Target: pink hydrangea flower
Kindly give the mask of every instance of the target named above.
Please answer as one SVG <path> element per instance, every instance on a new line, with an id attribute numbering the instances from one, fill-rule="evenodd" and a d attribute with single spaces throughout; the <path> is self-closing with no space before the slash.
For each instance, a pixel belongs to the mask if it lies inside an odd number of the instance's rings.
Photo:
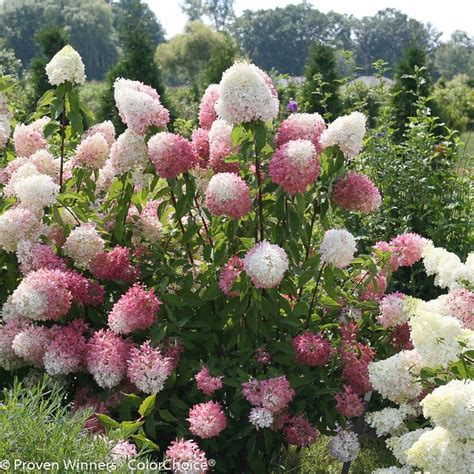
<path id="1" fill-rule="evenodd" d="M 159 95 L 155 89 L 138 81 L 134 81 L 122 78 L 118 78 L 114 84 L 114 96 L 119 113 L 122 120 L 128 127 L 136 133 L 141 135 L 145 134 L 150 126 L 163 127 L 168 123 L 170 118 L 168 110 L 161 104 Z"/>
<path id="2" fill-rule="evenodd" d="M 239 291 L 231 291 L 232 286 L 243 270 L 243 260 L 234 254 L 229 260 L 221 272 L 219 278 L 219 286 L 222 291 L 226 295 L 230 297 L 234 297 L 239 296 Z"/>
<path id="3" fill-rule="evenodd" d="M 66 285 L 72 295 L 74 302 L 80 305 L 89 306 L 96 306 L 100 304 L 104 301 L 105 289 L 98 282 L 90 280 L 76 272 L 72 271 L 63 272 L 63 277 Z"/>
<path id="4" fill-rule="evenodd" d="M 344 391 L 335 395 L 336 404 L 336 408 L 337 412 L 343 416 L 348 417 L 358 417 L 362 415 L 364 411 L 364 405 L 362 400 L 360 396 L 348 385 L 343 386 Z"/>
<path id="5" fill-rule="evenodd" d="M 260 381 L 258 380 L 251 380 L 250 382 L 242 384 L 242 390 L 245 397 L 253 406 L 261 406 L 274 413 L 286 408 L 295 395 L 295 391 L 291 387 L 285 375 Z"/>
<path id="6" fill-rule="evenodd" d="M 105 137 L 100 132 L 83 139 L 76 149 L 73 159 L 74 166 L 80 166 L 92 169 L 99 169 L 103 167 L 109 155 L 109 145 Z"/>
<path id="7" fill-rule="evenodd" d="M 381 196 L 377 188 L 369 178 L 361 174 L 350 172 L 344 177 L 338 179 L 334 187 L 332 198 L 337 205 L 343 209 L 351 211 L 359 211 L 365 213 L 369 213 L 378 209 L 381 204 Z"/>
<path id="8" fill-rule="evenodd" d="M 332 354 L 331 343 L 321 335 L 312 333 L 308 331 L 293 338 L 292 345 L 298 362 L 305 365 L 322 367 L 327 364 Z"/>
<path id="9" fill-rule="evenodd" d="M 16 336 L 28 328 L 28 324 L 25 320 L 17 319 L 12 319 L 0 325 L 0 367 L 6 370 L 13 370 L 21 367 L 27 365 L 26 361 L 16 354 L 12 346 Z"/>
<path id="10" fill-rule="evenodd" d="M 206 395 L 211 395 L 217 390 L 221 389 L 223 386 L 222 380 L 224 376 L 219 376 L 215 377 L 210 375 L 209 369 L 207 367 L 203 367 L 195 376 L 195 379 L 197 383 L 197 388 L 201 391 Z"/>
<path id="11" fill-rule="evenodd" d="M 292 114 L 280 124 L 276 138 L 277 147 L 279 147 L 292 140 L 296 140 L 300 139 L 305 140 L 310 140 L 315 147 L 318 155 L 322 152 L 323 148 L 320 142 L 321 135 L 325 129 L 324 119 L 317 113 L 312 114 L 304 113 L 295 113 Z"/>
<path id="12" fill-rule="evenodd" d="M 84 359 L 87 348 L 87 344 L 83 334 L 86 330 L 86 325 L 80 320 L 76 320 L 67 325 L 59 328 L 55 333 L 54 339 L 46 350 L 43 358 L 46 371 L 51 375 L 65 375 L 77 372 L 82 370 L 84 366 Z"/>
<path id="13" fill-rule="evenodd" d="M 138 453 L 137 448 L 135 445 L 123 440 L 115 445 L 110 452 L 111 458 L 115 461 L 120 461 L 124 459 L 129 459 L 137 456 Z"/>
<path id="14" fill-rule="evenodd" d="M 204 474 L 208 469 L 208 463 L 205 454 L 193 440 L 176 439 L 178 440 L 172 441 L 165 454 L 166 458 L 171 461 L 171 469 L 176 474 L 183 474 L 186 472 L 196 474 Z"/>
<path id="15" fill-rule="evenodd" d="M 270 352 L 266 349 L 262 347 L 259 347 L 255 352 L 255 361 L 259 364 L 265 366 L 266 366 L 270 364 L 272 359 L 271 356 Z"/>
<path id="16" fill-rule="evenodd" d="M 116 246 L 111 251 L 100 254 L 92 261 L 89 267 L 92 274 L 96 277 L 103 280 L 111 280 L 116 281 L 120 280 L 126 283 L 131 283 L 139 277 L 139 269 L 133 266 L 130 259 L 130 249 L 125 247 Z"/>
<path id="17" fill-rule="evenodd" d="M 12 345 L 13 351 L 21 358 L 34 366 L 39 368 L 43 367 L 43 361 L 46 350 L 57 332 L 57 327 L 50 328 L 42 326 L 37 326 L 33 325 L 26 328 L 15 336 Z"/>
<path id="18" fill-rule="evenodd" d="M 390 335 L 390 340 L 392 347 L 399 351 L 406 350 L 411 350 L 415 348 L 411 340 L 410 327 L 408 323 L 404 323 L 395 327 Z"/>
<path id="19" fill-rule="evenodd" d="M 318 433 L 315 427 L 311 425 L 304 415 L 290 417 L 283 430 L 287 439 L 288 443 L 300 447 L 307 447 L 313 444 L 316 440 Z"/>
<path id="20" fill-rule="evenodd" d="M 361 273 L 356 279 L 356 281 L 361 282 L 362 287 L 368 280 L 369 282 L 362 292 L 360 297 L 362 301 L 372 300 L 379 301 L 384 295 L 385 291 L 387 287 L 387 282 L 386 277 L 380 270 L 373 280 L 366 272 Z"/>
<path id="21" fill-rule="evenodd" d="M 115 141 L 115 127 L 111 121 L 107 120 L 107 121 L 102 122 L 95 125 L 90 128 L 83 134 L 82 138 L 84 139 L 89 137 L 98 133 L 102 134 L 107 141 L 110 148 Z"/>
<path id="22" fill-rule="evenodd" d="M 163 178 L 172 179 L 176 178 L 180 174 L 188 171 L 197 164 L 198 158 L 191 143 L 181 136 L 167 132 L 163 132 L 155 135 L 148 141 L 148 150 L 150 159 L 154 165 L 159 176 Z"/>
<path id="23" fill-rule="evenodd" d="M 184 351 L 184 347 L 181 342 L 174 338 L 165 339 L 163 346 L 163 352 L 166 358 L 170 360 L 171 368 L 173 370 L 177 368 L 181 357 L 181 355 Z"/>
<path id="24" fill-rule="evenodd" d="M 448 294 L 447 303 L 446 301 L 447 307 L 451 314 L 460 320 L 466 329 L 474 330 L 474 293 L 465 289 L 454 289 Z"/>
<path id="25" fill-rule="evenodd" d="M 95 433 L 104 433 L 105 431 L 104 427 L 95 414 L 107 414 L 108 412 L 107 406 L 98 395 L 93 393 L 89 387 L 82 387 L 76 391 L 70 412 L 75 413 L 82 410 L 92 409 L 93 413 L 86 421 L 84 427 L 85 429 Z"/>
<path id="26" fill-rule="evenodd" d="M 208 163 L 210 151 L 209 136 L 209 131 L 203 128 L 199 128 L 194 130 L 192 134 L 192 143 L 196 154 L 199 158 L 198 165 L 201 168 L 206 168 Z"/>
<path id="27" fill-rule="evenodd" d="M 399 266 L 411 266 L 421 259 L 423 249 L 427 241 L 416 233 L 407 233 L 396 236 L 390 243 L 390 245 L 393 249 L 394 254 L 398 257 L 398 262 Z"/>
<path id="28" fill-rule="evenodd" d="M 98 385 L 103 388 L 111 388 L 117 386 L 125 376 L 127 368 L 127 360 L 130 350 L 132 344 L 128 341 L 123 339 L 118 335 L 111 331 L 102 329 L 94 333 L 87 345 L 86 364 L 89 371 Z"/>
<path id="29" fill-rule="evenodd" d="M 215 173 L 222 173 L 226 172 L 231 173 L 239 173 L 239 164 L 235 162 L 226 163 L 225 159 L 234 153 L 238 152 L 239 148 L 232 145 L 232 126 L 223 120 L 217 118 L 213 123 L 208 135 L 209 143 L 209 165 Z"/>
<path id="30" fill-rule="evenodd" d="M 59 176 L 59 160 L 54 158 L 50 152 L 45 149 L 41 149 L 32 154 L 29 159 L 28 162 L 34 165 L 40 174 L 45 174 L 51 177 L 57 183 Z"/>
<path id="31" fill-rule="evenodd" d="M 160 301 L 154 294 L 154 289 L 147 291 L 143 285 L 135 284 L 117 301 L 108 316 L 108 323 L 110 328 L 117 334 L 128 334 L 135 331 L 149 328 L 156 320 L 156 316 L 161 305 Z"/>
<path id="32" fill-rule="evenodd" d="M 380 300 L 379 305 L 380 314 L 377 318 L 378 322 L 385 328 L 398 326 L 408 321 L 409 315 L 404 307 L 405 294 L 399 292 L 395 292 L 385 296 Z"/>
<path id="33" fill-rule="evenodd" d="M 188 421 L 189 421 L 191 433 L 204 439 L 211 438 L 218 436 L 222 430 L 224 430 L 227 424 L 227 420 L 220 404 L 214 401 L 210 401 L 208 402 L 195 405 L 190 409 Z"/>
<path id="34" fill-rule="evenodd" d="M 129 380 L 138 388 L 143 392 L 151 394 L 156 393 L 162 390 L 166 381 L 173 369 L 172 363 L 170 359 L 163 356 L 160 350 L 152 348 L 149 341 L 145 341 L 139 348 L 132 348 L 130 352 L 130 356 L 127 362 L 127 372 Z"/>
<path id="35" fill-rule="evenodd" d="M 13 138 L 16 155 L 23 157 L 29 157 L 38 150 L 47 148 L 48 144 L 43 134 L 43 129 L 50 119 L 46 117 L 40 119 L 35 121 L 28 125 L 22 124 L 18 124 L 15 129 L 13 134 Z"/>
<path id="36" fill-rule="evenodd" d="M 9 209 L 0 215 L 0 247 L 7 252 L 14 252 L 17 248 L 19 242 L 23 240 L 36 241 L 41 233 L 41 223 L 35 213 L 28 209 L 19 207 Z"/>
<path id="37" fill-rule="evenodd" d="M 305 192 L 307 188 L 310 184 L 314 183 L 318 176 L 320 167 L 315 148 L 310 140 L 291 140 L 278 148 L 272 158 L 269 165 L 269 174 L 273 182 L 282 186 L 285 191 L 292 195 Z"/>
<path id="38" fill-rule="evenodd" d="M 18 246 L 17 251 L 17 256 L 21 271 L 25 275 L 33 271 L 44 269 L 52 270 L 57 269 L 65 272 L 67 269 L 66 261 L 54 253 L 51 247 L 47 245 L 39 243 L 32 243 L 29 241 L 21 241 Z"/>
<path id="39" fill-rule="evenodd" d="M 374 245 L 374 249 L 384 252 L 386 252 L 390 253 L 389 264 L 392 271 L 393 272 L 397 271 L 399 267 L 398 257 L 397 256 L 394 252 L 394 248 L 387 242 L 383 241 L 379 241 Z"/>
<path id="40" fill-rule="evenodd" d="M 247 185 L 238 175 L 231 173 L 218 173 L 211 178 L 206 193 L 206 205 L 211 213 L 218 216 L 223 215 L 227 216 L 233 219 L 239 219 L 246 215 L 251 209 L 251 203 L 249 193 L 249 189 Z"/>
<path id="41" fill-rule="evenodd" d="M 219 97 L 218 88 L 218 84 L 210 84 L 207 88 L 201 100 L 199 114 L 199 123 L 201 128 L 209 130 L 211 128 L 212 124 L 217 118 L 217 114 L 215 108 L 215 104 Z"/>

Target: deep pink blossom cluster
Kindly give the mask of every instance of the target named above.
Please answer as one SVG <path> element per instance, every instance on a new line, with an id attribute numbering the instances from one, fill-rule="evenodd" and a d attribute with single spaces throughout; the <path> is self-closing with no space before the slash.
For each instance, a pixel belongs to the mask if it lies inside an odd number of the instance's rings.
<path id="1" fill-rule="evenodd" d="M 161 304 L 160 300 L 154 294 L 154 289 L 147 291 L 143 285 L 139 284 L 135 284 L 117 301 L 108 316 L 108 325 L 116 334 L 128 334 L 134 331 L 147 329 L 156 321 L 156 317 Z"/>
<path id="2" fill-rule="evenodd" d="M 194 130 L 192 134 L 192 143 L 196 154 L 199 158 L 198 165 L 201 168 L 206 168 L 209 160 L 210 151 L 209 136 L 209 131 L 203 128 L 199 128 Z"/>
<path id="3" fill-rule="evenodd" d="M 242 390 L 245 397 L 252 405 L 265 408 L 272 413 L 275 413 L 287 407 L 295 395 L 295 391 L 290 385 L 285 375 L 260 381 L 255 379 L 247 383 L 242 383 Z"/>
<path id="4" fill-rule="evenodd" d="M 210 401 L 194 405 L 190 410 L 188 420 L 191 433 L 204 439 L 216 437 L 224 430 L 227 424 L 227 420 L 220 403 L 213 401 Z"/>
<path id="5" fill-rule="evenodd" d="M 311 425 L 305 416 L 300 415 L 298 416 L 294 416 L 289 418 L 283 429 L 288 443 L 300 447 L 307 447 L 313 444 L 316 440 L 318 433 L 315 427 Z"/>
<path id="6" fill-rule="evenodd" d="M 198 158 L 194 150 L 192 143 L 179 135 L 174 134 L 167 132 L 162 132 L 153 136 L 148 143 L 148 150 L 150 159 L 154 165 L 159 176 L 169 179 L 174 179 L 180 174 L 188 171 L 198 163 Z"/>
<path id="7" fill-rule="evenodd" d="M 212 124 L 217 118 L 217 114 L 215 108 L 215 104 L 219 97 L 218 88 L 218 84 L 211 84 L 206 90 L 201 100 L 199 114 L 199 123 L 201 127 L 208 130 L 211 128 Z"/>
<path id="8" fill-rule="evenodd" d="M 371 277 L 368 272 L 363 271 L 355 280 L 361 285 L 362 291 L 360 297 L 362 301 L 372 300 L 379 301 L 383 297 L 387 287 L 387 280 L 385 275 L 383 271 L 379 271 L 375 276 L 376 277 Z"/>
<path id="9" fill-rule="evenodd" d="M 276 142 L 279 147 L 292 140 L 296 140 L 300 139 L 305 140 L 310 140 L 315 147 L 318 155 L 322 152 L 323 148 L 320 142 L 321 136 L 326 127 L 323 118 L 318 114 L 295 113 L 291 115 L 280 124 L 276 138 Z"/>
<path id="10" fill-rule="evenodd" d="M 230 297 L 235 297 L 239 295 L 239 291 L 230 291 L 234 283 L 239 277 L 243 269 L 243 261 L 239 256 L 233 255 L 228 261 L 221 272 L 219 278 L 219 286 L 222 291 L 226 295 Z"/>
<path id="11" fill-rule="evenodd" d="M 390 335 L 390 341 L 393 348 L 399 351 L 406 350 L 412 350 L 414 347 L 413 343 L 411 340 L 410 327 L 408 323 L 404 323 L 393 328 L 393 329 Z"/>
<path id="12" fill-rule="evenodd" d="M 427 241 L 416 233 L 407 233 L 396 236 L 390 243 L 393 253 L 398 257 L 398 266 L 411 266 L 421 259 L 423 249 Z"/>
<path id="13" fill-rule="evenodd" d="M 139 277 L 139 269 L 133 266 L 131 262 L 130 249 L 126 247 L 115 246 L 111 251 L 99 254 L 91 263 L 89 267 L 92 274 L 97 278 L 103 280 L 123 281 L 126 283 L 131 283 Z"/>
<path id="14" fill-rule="evenodd" d="M 42 269 L 53 270 L 55 269 L 63 271 L 67 271 L 67 264 L 65 260 L 54 253 L 52 249 L 49 245 L 38 243 L 31 244 L 29 241 L 22 241 L 18 247 L 17 251 L 17 255 L 21 271 L 25 275 L 33 271 Z"/>
<path id="15" fill-rule="evenodd" d="M 362 415 L 364 411 L 364 405 L 362 400 L 360 396 L 356 393 L 354 391 L 350 385 L 344 385 L 343 388 L 344 391 L 335 395 L 336 405 L 336 409 L 338 413 L 346 417 L 358 417 Z"/>
<path id="16" fill-rule="evenodd" d="M 346 210 L 353 211 L 358 211 L 366 213 L 372 212 L 379 208 L 381 204 L 381 196 L 378 190 L 372 181 L 367 177 L 359 173 L 349 172 L 345 177 L 338 179 L 334 187 L 332 198 L 335 203 L 340 207 Z"/>
<path id="17" fill-rule="evenodd" d="M 206 395 L 210 396 L 217 390 L 221 389 L 223 386 L 223 381 L 222 383 L 223 376 L 211 376 L 208 367 L 204 367 L 195 375 L 195 379 L 197 384 L 197 388 L 201 391 Z"/>
<path id="18" fill-rule="evenodd" d="M 322 367 L 327 364 L 332 354 L 331 343 L 320 334 L 315 334 L 307 331 L 293 338 L 292 345 L 298 362 L 305 365 Z"/>
<path id="19" fill-rule="evenodd" d="M 196 474 L 202 474 L 207 472 L 207 460 L 204 451 L 200 450 L 196 442 L 192 440 L 176 439 L 178 440 L 172 441 L 165 454 L 167 459 L 171 460 L 171 467 L 175 473 L 180 474 L 186 472 L 192 472 Z M 185 469 L 188 465 L 191 469 Z M 199 471 L 197 468 L 199 464 Z"/>

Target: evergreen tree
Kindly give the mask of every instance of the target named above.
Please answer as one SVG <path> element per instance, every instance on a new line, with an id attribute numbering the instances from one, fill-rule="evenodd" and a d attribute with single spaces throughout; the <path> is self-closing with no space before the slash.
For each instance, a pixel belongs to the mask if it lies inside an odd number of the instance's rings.
<path id="1" fill-rule="evenodd" d="M 40 53 L 32 59 L 28 72 L 28 81 L 30 88 L 28 96 L 28 107 L 32 112 L 36 107 L 37 101 L 47 90 L 51 88 L 45 71 L 45 67 L 55 54 L 67 44 L 69 43 L 69 38 L 63 29 L 57 26 L 46 26 L 35 35 L 35 39 L 40 51 Z"/>
<path id="2" fill-rule="evenodd" d="M 310 47 L 308 60 L 305 71 L 305 76 L 306 80 L 303 92 L 304 99 L 307 105 L 308 112 L 317 112 L 328 118 L 334 118 L 340 114 L 342 108 L 339 93 L 339 87 L 336 58 L 334 49 L 321 43 L 313 43 Z"/>
<path id="3" fill-rule="evenodd" d="M 120 0 L 120 7 L 123 11 L 119 27 L 120 36 L 123 51 L 118 63 L 107 73 L 107 88 L 102 96 L 99 116 L 100 120 L 111 120 L 119 133 L 126 128 L 119 117 L 115 104 L 113 86 L 116 78 L 121 77 L 132 80 L 137 80 L 156 89 L 160 95 L 162 103 L 167 106 L 159 68 L 154 59 L 155 50 L 149 25 L 145 13 L 145 5 L 139 0 Z"/>

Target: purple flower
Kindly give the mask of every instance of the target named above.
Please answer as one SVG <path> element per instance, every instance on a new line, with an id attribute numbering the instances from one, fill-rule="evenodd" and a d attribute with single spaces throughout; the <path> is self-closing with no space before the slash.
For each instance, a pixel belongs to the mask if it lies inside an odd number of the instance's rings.
<path id="1" fill-rule="evenodd" d="M 290 100 L 287 105 L 287 109 L 293 113 L 297 112 L 298 108 L 298 104 L 295 100 L 291 99 Z"/>

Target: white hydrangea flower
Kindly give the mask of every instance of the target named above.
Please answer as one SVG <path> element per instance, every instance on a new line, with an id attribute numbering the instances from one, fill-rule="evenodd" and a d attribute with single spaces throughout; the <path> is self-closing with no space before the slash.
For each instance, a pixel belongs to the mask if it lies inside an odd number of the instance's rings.
<path id="1" fill-rule="evenodd" d="M 410 464 L 419 468 L 426 472 L 444 474 L 461 474 L 474 473 L 474 441 L 470 440 L 466 442 L 459 440 L 448 431 L 441 427 L 436 427 L 432 430 L 426 431 L 420 437 L 406 452 L 406 458 Z"/>
<path id="2" fill-rule="evenodd" d="M 266 121 L 271 120 L 277 117 L 279 108 L 279 103 L 277 95 L 269 77 L 255 65 L 242 62 L 237 62 L 224 72 L 218 90 L 219 97 L 216 103 L 215 108 L 219 117 L 232 124 L 237 124 L 260 120 Z"/>
<path id="3" fill-rule="evenodd" d="M 212 194 L 213 197 L 220 202 L 232 201 L 239 198 L 241 194 L 240 187 L 235 184 L 236 176 L 234 173 L 228 173 L 224 172 L 213 175 L 209 182 L 207 190 L 208 193 Z"/>
<path id="4" fill-rule="evenodd" d="M 452 380 L 448 384 L 438 387 L 421 401 L 424 416 L 431 419 L 436 425 L 446 429 L 455 436 L 459 438 L 471 438 L 474 425 L 474 380 Z"/>
<path id="5" fill-rule="evenodd" d="M 139 167 L 146 167 L 149 162 L 148 155 L 148 150 L 143 136 L 137 134 L 130 129 L 127 129 L 124 133 L 119 136 L 117 140 L 112 146 L 110 154 L 110 162 L 106 162 L 106 166 L 110 166 L 113 168 L 115 175 L 120 175 L 126 172 L 131 171 Z"/>
<path id="6" fill-rule="evenodd" d="M 16 170 L 12 174 L 8 182 L 3 191 L 5 196 L 15 196 L 15 184 L 26 178 L 31 176 L 35 176 L 40 174 L 34 164 L 29 162 L 22 165 Z"/>
<path id="7" fill-rule="evenodd" d="M 23 207 L 30 209 L 33 211 L 41 211 L 43 208 L 52 204 L 56 201 L 56 197 L 59 192 L 59 185 L 54 182 L 51 177 L 43 174 L 36 175 L 32 175 L 15 182 L 14 186 L 15 194 Z"/>
<path id="8" fill-rule="evenodd" d="M 404 423 L 408 416 L 416 415 L 416 410 L 411 406 L 403 404 L 398 408 L 388 408 L 375 412 L 367 413 L 365 417 L 368 424 L 376 430 L 377 436 L 393 435 L 397 436 L 407 432 L 407 428 Z"/>
<path id="9" fill-rule="evenodd" d="M 254 246 L 245 256 L 244 261 L 244 268 L 254 284 L 258 288 L 270 288 L 278 286 L 289 266 L 289 262 L 285 251 L 277 245 L 271 244 L 266 241 L 262 241 Z"/>
<path id="10" fill-rule="evenodd" d="M 249 416 L 249 420 L 252 425 L 254 425 L 257 430 L 261 428 L 267 428 L 272 425 L 274 420 L 273 415 L 270 411 L 265 408 L 261 407 L 255 407 L 251 409 Z"/>
<path id="11" fill-rule="evenodd" d="M 359 112 L 352 112 L 351 114 L 339 117 L 331 123 L 323 133 L 321 137 L 321 143 L 324 148 L 335 145 L 338 145 L 345 156 L 350 159 L 356 156 L 362 150 L 363 144 L 363 140 L 366 130 L 366 116 Z"/>
<path id="12" fill-rule="evenodd" d="M 304 168 L 314 161 L 316 154 L 316 149 L 311 141 L 298 139 L 299 140 L 292 140 L 288 142 L 286 150 L 286 154 L 290 163 L 297 167 Z"/>
<path id="13" fill-rule="evenodd" d="M 446 316 L 426 311 L 420 310 L 410 319 L 409 323 L 411 330 L 411 339 L 415 348 L 422 358 L 424 366 L 433 367 L 439 365 L 446 367 L 451 362 L 457 359 L 462 349 L 459 343 L 459 339 L 462 334 L 462 326 L 459 320 L 450 316 Z"/>
<path id="14" fill-rule="evenodd" d="M 422 360 L 419 354 L 414 349 L 409 351 L 402 351 L 386 359 L 370 363 L 368 368 L 369 372 L 370 381 L 374 389 L 378 391 L 382 396 L 396 403 L 404 403 L 414 399 L 421 393 L 422 389 L 421 384 L 417 382 L 415 377 L 422 366 Z"/>
<path id="15" fill-rule="evenodd" d="M 77 51 L 69 45 L 66 45 L 56 54 L 46 66 L 46 71 L 50 85 L 57 86 L 65 82 L 69 82 L 75 84 L 83 84 L 86 78 L 84 64 L 81 57 Z"/>
<path id="16" fill-rule="evenodd" d="M 402 467 L 390 466 L 392 467 L 384 468 L 379 468 L 372 471 L 372 474 L 411 474 L 412 470 L 408 467 Z"/>
<path id="17" fill-rule="evenodd" d="M 392 437 L 386 440 L 386 446 L 390 449 L 397 460 L 403 465 L 409 464 L 406 456 L 406 452 L 420 437 L 424 433 L 431 430 L 429 427 L 424 429 L 419 429 L 409 432 L 397 437 Z"/>
<path id="18" fill-rule="evenodd" d="M 333 265 L 338 268 L 343 268 L 348 266 L 354 258 L 354 255 L 357 249 L 355 240 L 352 234 L 346 230 L 331 229 L 325 232 L 323 239 L 320 245 L 320 250 L 322 261 Z"/>
<path id="19" fill-rule="evenodd" d="M 95 257 L 104 251 L 104 242 L 95 228 L 90 224 L 83 224 L 71 231 L 63 247 L 65 254 L 72 258 L 77 266 L 81 268 L 86 268 Z"/>
<path id="20" fill-rule="evenodd" d="M 357 434 L 351 431 L 344 430 L 346 431 L 341 431 L 336 435 L 331 438 L 328 444 L 328 448 L 330 453 L 333 457 L 341 462 L 348 462 L 352 461 L 356 459 L 358 455 L 360 450 L 360 446 Z"/>

